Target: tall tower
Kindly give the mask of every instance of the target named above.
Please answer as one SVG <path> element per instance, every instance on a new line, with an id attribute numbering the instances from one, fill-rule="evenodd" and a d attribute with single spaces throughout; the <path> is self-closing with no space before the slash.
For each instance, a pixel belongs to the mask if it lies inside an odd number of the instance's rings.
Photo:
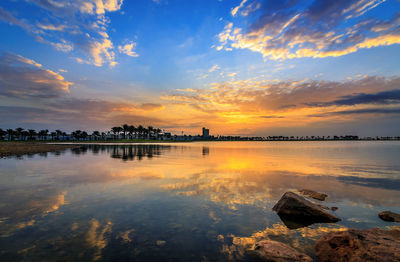
<path id="1" fill-rule="evenodd" d="M 204 126 L 202 129 L 202 137 L 204 138 L 208 138 L 209 136 L 209 129 L 206 129 Z"/>

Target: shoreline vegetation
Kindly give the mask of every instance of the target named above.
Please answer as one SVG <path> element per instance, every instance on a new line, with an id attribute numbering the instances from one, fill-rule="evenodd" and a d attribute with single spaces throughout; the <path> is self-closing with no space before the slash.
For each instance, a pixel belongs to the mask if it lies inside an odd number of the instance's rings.
<path id="1" fill-rule="evenodd" d="M 90 133 L 82 130 L 76 130 L 70 133 L 59 130 L 51 131 L 45 129 L 37 131 L 33 129 L 25 129 L 20 127 L 15 129 L 8 129 L 4 130 L 0 128 L 0 141 L 24 141 L 69 142 L 122 143 L 144 143 L 167 142 L 213 141 L 400 141 L 400 136 L 388 136 L 360 137 L 356 135 L 312 136 L 266 136 L 262 137 L 258 136 L 254 137 L 228 136 L 219 135 L 217 136 L 209 135 L 209 129 L 203 128 L 203 135 L 187 135 L 182 133 L 181 135 L 172 134 L 161 129 L 150 126 L 146 127 L 140 125 L 136 127 L 132 125 L 124 124 L 125 125 L 112 127 L 109 131 L 100 132 L 95 130 Z"/>

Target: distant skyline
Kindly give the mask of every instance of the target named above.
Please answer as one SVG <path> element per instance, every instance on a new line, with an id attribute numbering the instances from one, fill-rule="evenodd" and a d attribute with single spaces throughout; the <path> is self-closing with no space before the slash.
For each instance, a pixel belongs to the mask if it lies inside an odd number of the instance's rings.
<path id="1" fill-rule="evenodd" d="M 279 135 L 291 136 L 322 135 L 396 136 L 400 133 L 400 0 L 355 0 L 317 1 L 295 0 L 271 1 L 249 0 L 144 0 L 140 1 L 106 0 L 2 0 L 0 7 L 0 128 L 27 128 L 72 131 L 77 129 L 102 131 L 125 123 L 132 125 L 156 126 L 173 133 L 200 134 L 204 126 L 214 135 L 268 136 Z"/>

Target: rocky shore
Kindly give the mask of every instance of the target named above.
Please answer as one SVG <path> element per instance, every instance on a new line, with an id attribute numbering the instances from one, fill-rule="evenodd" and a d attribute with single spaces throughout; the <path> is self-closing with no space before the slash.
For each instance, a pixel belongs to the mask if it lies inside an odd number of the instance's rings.
<path id="1" fill-rule="evenodd" d="M 400 261 L 400 230 L 396 229 L 387 230 L 375 228 L 376 229 L 349 229 L 345 231 L 334 231 L 323 234 L 315 245 L 315 255 L 316 261 L 325 262 L 361 262 L 365 261 L 390 262 Z M 296 228 L 314 223 L 332 223 L 342 220 L 330 212 L 333 209 L 307 199 L 299 194 L 323 201 L 328 195 L 310 190 L 301 190 L 297 193 L 293 192 L 286 192 L 276 204 L 273 208 L 288 228 Z M 263 239 L 255 244 L 249 251 L 250 255 L 262 261 L 289 262 L 289 261 L 302 262 L 309 262 L 314 260 L 306 254 L 300 252 L 287 244 L 267 239 Z M 400 222 L 400 215 L 389 211 L 384 211 L 379 213 L 379 217 L 383 220 L 393 222 Z"/>
<path id="2" fill-rule="evenodd" d="M 383 220 L 389 222 L 400 222 L 400 214 L 395 213 L 390 211 L 383 211 L 378 214 L 378 216 Z"/>
<path id="3" fill-rule="evenodd" d="M 335 215 L 329 212 L 330 208 L 324 205 L 317 203 L 311 201 L 293 192 L 286 192 L 278 202 L 273 208 L 272 210 L 277 212 L 277 213 L 285 225 L 290 229 L 294 229 L 310 225 L 314 223 L 333 223 L 342 220 Z"/>

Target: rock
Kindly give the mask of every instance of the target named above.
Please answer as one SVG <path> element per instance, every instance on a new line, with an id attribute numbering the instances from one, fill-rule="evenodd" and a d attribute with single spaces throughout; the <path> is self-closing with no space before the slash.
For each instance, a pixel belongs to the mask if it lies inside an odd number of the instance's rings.
<path id="1" fill-rule="evenodd" d="M 305 254 L 299 252 L 287 245 L 280 242 L 269 240 L 263 240 L 256 243 L 254 249 L 249 251 L 250 255 L 255 257 L 262 261 L 275 262 L 287 262 L 291 261 L 296 262 L 311 262 L 313 261 L 310 257 Z"/>
<path id="2" fill-rule="evenodd" d="M 327 196 L 329 195 L 321 193 L 315 191 L 306 189 L 303 189 L 298 191 L 303 195 L 304 195 L 308 196 L 317 200 L 324 201 Z"/>
<path id="3" fill-rule="evenodd" d="M 331 210 L 334 211 L 338 210 L 338 207 L 331 207 Z"/>
<path id="4" fill-rule="evenodd" d="M 314 223 L 321 223 L 325 222 L 327 223 L 340 221 L 341 219 L 332 214 L 326 210 L 325 210 L 316 204 L 309 201 L 303 197 L 292 192 L 286 192 L 278 202 L 273 208 L 278 214 L 287 227 L 291 229 L 307 226 Z"/>
<path id="5" fill-rule="evenodd" d="M 400 222 L 400 214 L 395 213 L 390 211 L 383 211 L 378 214 L 378 215 L 382 220 L 390 222 Z"/>
<path id="6" fill-rule="evenodd" d="M 366 230 L 350 229 L 346 231 L 336 232 L 331 232 L 324 235 L 318 240 L 315 246 L 316 254 L 320 262 L 336 261 L 341 262 L 345 262 L 350 261 L 354 262 L 371 261 L 383 261 L 387 262 L 394 261 L 400 261 L 400 230 L 392 230 L 372 229 Z"/>

